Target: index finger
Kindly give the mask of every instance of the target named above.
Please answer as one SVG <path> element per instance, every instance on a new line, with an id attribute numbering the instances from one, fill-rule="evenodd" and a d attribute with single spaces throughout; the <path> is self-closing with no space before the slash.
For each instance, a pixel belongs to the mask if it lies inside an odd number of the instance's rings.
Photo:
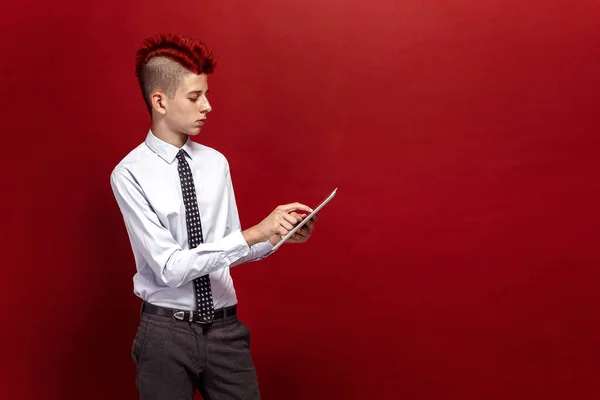
<path id="1" fill-rule="evenodd" d="M 309 212 L 310 212 L 314 211 L 309 207 L 303 204 L 296 202 L 280 206 L 280 208 L 284 211 L 289 213 L 290 211 L 301 210 Z"/>

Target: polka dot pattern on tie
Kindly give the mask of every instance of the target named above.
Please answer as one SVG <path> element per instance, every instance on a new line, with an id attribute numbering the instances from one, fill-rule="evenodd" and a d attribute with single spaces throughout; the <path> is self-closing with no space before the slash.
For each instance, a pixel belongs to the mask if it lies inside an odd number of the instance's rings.
<path id="1" fill-rule="evenodd" d="M 180 178 L 184 203 L 186 212 L 186 223 L 190 248 L 194 248 L 203 242 L 202 228 L 194 183 L 190 167 L 185 157 L 186 152 L 182 149 L 177 153 L 178 165 L 178 170 Z M 212 321 L 214 314 L 214 308 L 211 289 L 210 280 L 208 275 L 204 275 L 194 280 L 194 287 L 197 309 L 197 316 L 201 321 L 208 322 Z"/>

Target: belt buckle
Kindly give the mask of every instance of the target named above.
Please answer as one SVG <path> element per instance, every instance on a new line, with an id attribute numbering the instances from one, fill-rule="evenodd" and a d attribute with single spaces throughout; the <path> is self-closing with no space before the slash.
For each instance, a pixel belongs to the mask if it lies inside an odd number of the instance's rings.
<path id="1" fill-rule="evenodd" d="M 178 311 L 173 313 L 174 318 L 179 319 L 177 320 L 184 321 L 185 319 L 185 311 Z M 189 322 L 194 322 L 194 313 L 193 311 L 189 311 L 189 319 L 188 317 Z"/>
<path id="2" fill-rule="evenodd" d="M 183 311 L 178 311 L 173 313 L 174 318 L 175 318 L 182 321 L 184 320 L 185 312 Z"/>
<path id="3" fill-rule="evenodd" d="M 194 318 L 194 311 L 189 311 L 189 319 L 188 317 L 189 322 L 195 322 L 201 325 L 211 325 L 214 319 L 212 319 L 208 321 L 201 320 L 200 318 Z M 177 320 L 184 321 L 185 319 L 185 312 L 183 311 L 178 311 L 173 313 L 174 318 L 179 319 Z"/>

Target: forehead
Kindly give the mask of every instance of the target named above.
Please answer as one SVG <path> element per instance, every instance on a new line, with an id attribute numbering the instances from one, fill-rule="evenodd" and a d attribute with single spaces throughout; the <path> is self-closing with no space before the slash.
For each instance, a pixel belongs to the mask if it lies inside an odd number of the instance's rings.
<path id="1" fill-rule="evenodd" d="M 198 75 L 191 72 L 184 75 L 177 90 L 186 93 L 193 91 L 205 91 L 208 89 L 207 76 L 206 74 L 202 74 Z"/>

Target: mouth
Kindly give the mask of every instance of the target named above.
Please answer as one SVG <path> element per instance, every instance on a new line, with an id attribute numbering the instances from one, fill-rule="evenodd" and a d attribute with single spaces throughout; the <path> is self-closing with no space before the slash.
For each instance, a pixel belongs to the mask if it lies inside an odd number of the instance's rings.
<path id="1" fill-rule="evenodd" d="M 204 119 L 199 119 L 201 120 L 197 120 L 196 123 L 197 124 L 202 127 L 204 125 L 205 121 Z"/>

